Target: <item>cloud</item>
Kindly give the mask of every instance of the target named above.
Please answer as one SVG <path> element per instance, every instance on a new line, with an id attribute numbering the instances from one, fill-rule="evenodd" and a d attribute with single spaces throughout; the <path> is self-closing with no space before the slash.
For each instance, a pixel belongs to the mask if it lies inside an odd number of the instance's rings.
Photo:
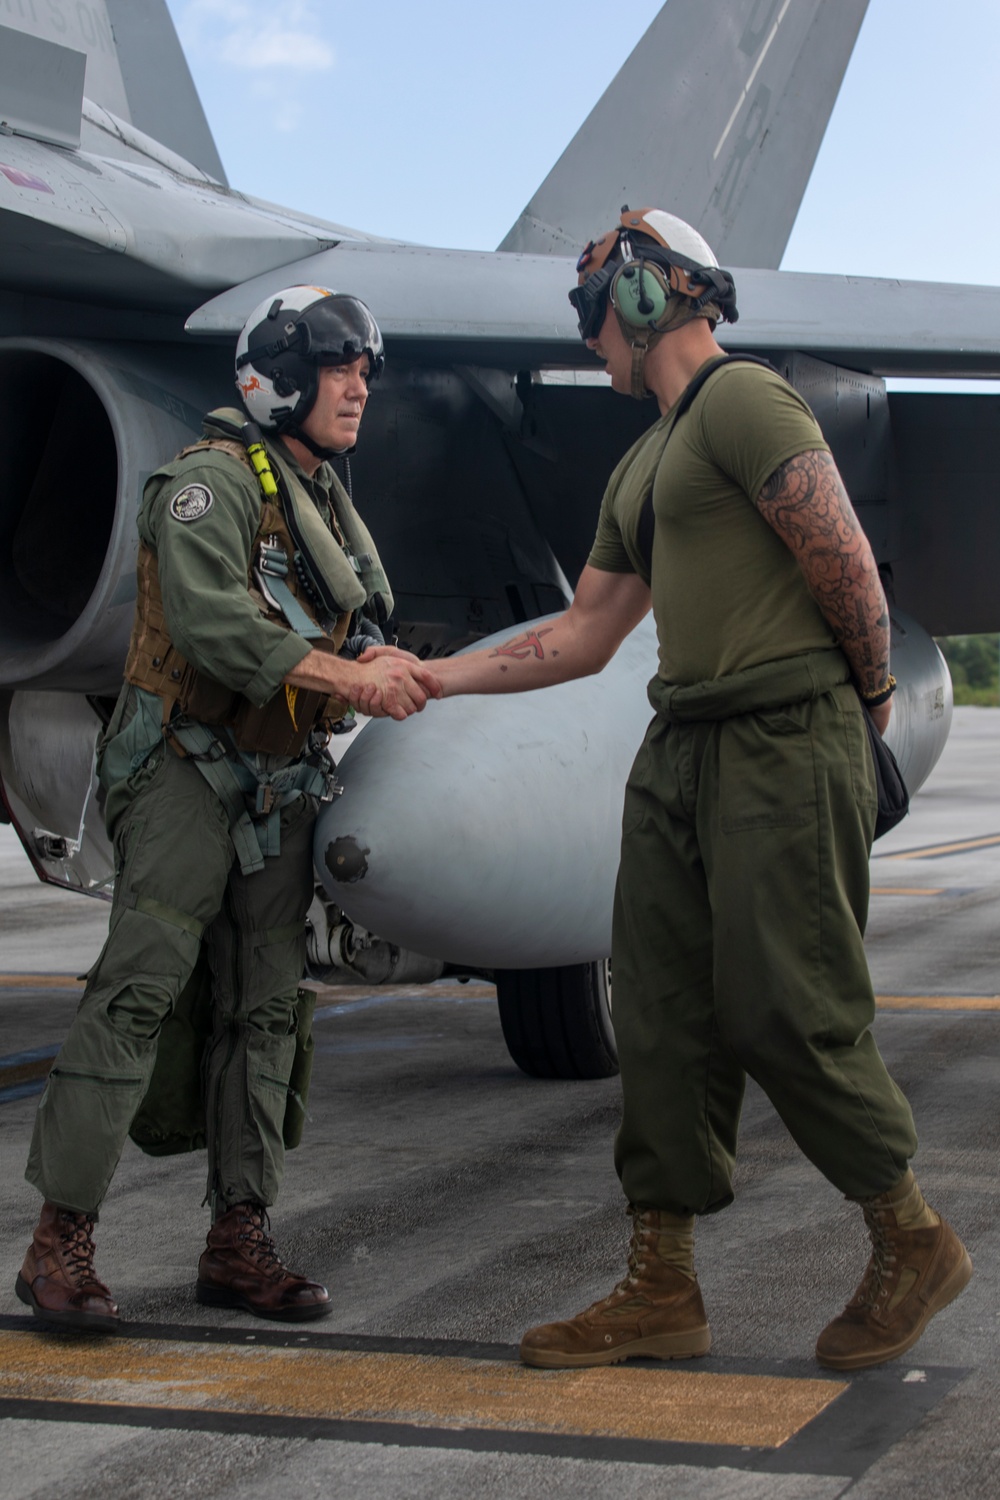
<path id="1" fill-rule="evenodd" d="M 335 57 L 333 49 L 323 34 L 323 25 L 316 5 L 309 0 L 285 0 L 277 14 L 272 0 L 188 0 L 177 13 L 178 32 L 185 49 L 242 71 L 281 68 L 297 72 L 322 72 L 334 67 Z"/>
<path id="2" fill-rule="evenodd" d="M 298 129 L 302 122 L 304 115 L 302 104 L 297 100 L 284 100 L 274 111 L 272 115 L 272 124 L 277 131 L 284 134 L 292 133 Z"/>

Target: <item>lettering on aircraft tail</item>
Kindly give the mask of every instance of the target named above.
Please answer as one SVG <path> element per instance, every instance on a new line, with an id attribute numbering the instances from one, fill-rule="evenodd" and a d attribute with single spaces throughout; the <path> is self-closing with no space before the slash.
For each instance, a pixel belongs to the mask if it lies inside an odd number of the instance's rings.
<path id="1" fill-rule="evenodd" d="M 727 166 L 714 194 L 721 214 L 726 216 L 733 205 L 742 170 L 751 152 L 763 138 L 765 122 L 771 101 L 771 90 L 763 84 L 751 95 L 753 84 L 789 8 L 790 0 L 785 0 L 771 25 L 779 0 L 765 0 L 764 4 L 758 4 L 745 29 L 739 44 L 740 50 L 749 57 L 757 56 L 713 153 L 713 162 L 718 158 L 745 104 L 749 101 L 749 106 L 739 134 L 735 140 Z"/>

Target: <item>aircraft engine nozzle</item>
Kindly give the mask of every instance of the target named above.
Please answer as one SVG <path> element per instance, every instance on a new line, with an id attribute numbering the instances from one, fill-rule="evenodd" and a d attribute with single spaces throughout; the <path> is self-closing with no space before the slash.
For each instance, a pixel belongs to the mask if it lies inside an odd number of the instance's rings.
<path id="1" fill-rule="evenodd" d="M 136 515 L 143 485 L 150 472 L 198 435 L 203 411 L 228 390 L 228 372 L 213 350 L 26 338 L 0 338 L 0 686 L 26 685 L 114 695 L 118 690 L 131 625 L 135 595 Z"/>
<path id="2" fill-rule="evenodd" d="M 610 952 L 611 918 L 625 780 L 652 713 L 644 690 L 657 665 L 652 620 L 645 620 L 600 675 L 535 693 L 446 699 L 402 724 L 378 720 L 367 726 L 339 763 L 344 795 L 321 812 L 314 849 L 317 871 L 332 899 L 358 924 L 403 947 L 476 967 L 522 969 L 569 965 L 603 958 Z M 951 721 L 952 691 L 946 664 L 930 636 L 911 619 L 897 614 L 893 620 L 893 668 L 899 684 L 889 737 L 912 792 L 923 783 L 944 747 Z M 509 630 L 479 644 L 509 639 Z"/>

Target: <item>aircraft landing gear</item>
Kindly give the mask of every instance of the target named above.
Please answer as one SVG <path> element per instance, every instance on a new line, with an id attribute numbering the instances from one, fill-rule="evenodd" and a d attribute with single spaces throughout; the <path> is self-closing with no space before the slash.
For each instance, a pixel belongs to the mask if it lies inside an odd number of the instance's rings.
<path id="1" fill-rule="evenodd" d="M 610 1077 L 619 1071 L 611 1014 L 610 961 L 604 961 L 546 969 L 495 971 L 495 978 L 502 1031 L 512 1059 L 528 1075 L 541 1078 L 587 1079 Z"/>

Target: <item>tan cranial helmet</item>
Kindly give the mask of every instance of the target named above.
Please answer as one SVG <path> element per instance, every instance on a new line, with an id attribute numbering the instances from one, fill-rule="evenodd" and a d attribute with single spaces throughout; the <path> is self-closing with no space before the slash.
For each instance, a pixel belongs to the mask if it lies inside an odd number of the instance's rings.
<path id="1" fill-rule="evenodd" d="M 586 246 L 577 263 L 578 285 L 568 294 L 578 314 L 581 337 L 586 340 L 598 336 L 609 298 L 620 328 L 633 351 L 632 394 L 640 399 L 647 394 L 643 373 L 646 352 L 662 335 L 697 317 L 735 322 L 738 316 L 733 277 L 721 268 L 706 241 L 690 224 L 663 210 L 652 208 L 632 210 L 625 206 L 617 226 Z"/>

